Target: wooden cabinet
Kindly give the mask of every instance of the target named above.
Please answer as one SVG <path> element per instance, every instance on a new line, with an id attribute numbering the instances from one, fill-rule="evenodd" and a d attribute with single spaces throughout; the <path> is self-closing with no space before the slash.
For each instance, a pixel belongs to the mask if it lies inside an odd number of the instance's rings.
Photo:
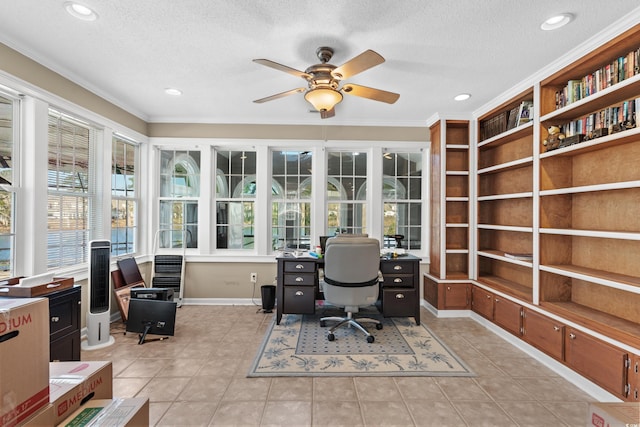
<path id="1" fill-rule="evenodd" d="M 49 300 L 50 340 L 50 361 L 76 361 L 80 360 L 81 337 L 80 333 L 81 293 L 81 286 L 75 286 L 73 287 L 46 295 Z"/>
<path id="2" fill-rule="evenodd" d="M 471 289 L 472 285 L 470 283 L 448 282 L 437 281 L 432 279 L 429 275 L 424 275 L 423 282 L 425 300 L 434 307 L 439 310 L 467 310 L 471 308 Z"/>
<path id="3" fill-rule="evenodd" d="M 482 141 L 483 132 L 479 134 L 480 139 L 477 145 L 477 210 L 477 280 L 503 292 L 529 302 L 533 301 L 533 272 L 532 268 L 533 246 L 533 159 L 534 152 L 533 135 L 533 121 L 519 124 L 514 120 L 512 128 Z M 480 123 L 493 121 L 502 116 L 517 114 L 520 105 L 530 105 L 533 101 L 533 89 L 528 89 L 516 97 L 489 111 L 479 118 Z M 513 259 L 514 254 L 521 259 Z"/>
<path id="4" fill-rule="evenodd" d="M 472 310 L 477 313 L 489 320 L 494 320 L 494 294 L 474 285 L 472 291 Z"/>
<path id="5" fill-rule="evenodd" d="M 522 319 L 523 309 L 521 305 L 507 299 L 495 295 L 494 300 L 494 308 L 493 321 L 499 326 L 517 336 L 522 335 Z"/>
<path id="6" fill-rule="evenodd" d="M 565 331 L 565 362 L 571 368 L 621 399 L 627 399 L 627 376 L 629 360 L 629 354 L 625 351 L 597 339 L 581 331 L 568 327 Z"/>
<path id="7" fill-rule="evenodd" d="M 635 106 L 640 106 L 640 74 L 609 80 L 592 94 L 582 93 L 578 102 L 556 105 L 557 94 L 564 91 L 569 82 L 586 82 L 602 68 L 640 47 L 640 24 L 636 26 L 541 82 L 540 153 L 540 189 L 539 193 L 540 241 L 540 305 L 546 309 L 615 339 L 640 349 L 640 264 L 637 257 L 640 252 L 640 167 L 640 127 L 625 129 L 621 124 L 629 113 L 627 101 L 633 101 Z M 550 125 L 560 126 L 571 133 L 574 129 L 593 138 L 550 151 L 543 141 Z"/>
<path id="8" fill-rule="evenodd" d="M 384 317 L 414 317 L 416 324 L 420 324 L 419 278 L 419 259 L 412 256 L 398 258 L 382 259 L 380 265 L 380 270 L 383 277 L 381 306 Z"/>
<path id="9" fill-rule="evenodd" d="M 640 355 L 631 355 L 628 374 L 629 391 L 629 395 L 627 398 L 628 401 L 639 402 L 640 400 Z"/>
<path id="10" fill-rule="evenodd" d="M 565 325 L 538 312 L 525 308 L 523 312 L 523 339 L 528 343 L 549 355 L 559 361 L 564 360 L 564 337 Z"/>

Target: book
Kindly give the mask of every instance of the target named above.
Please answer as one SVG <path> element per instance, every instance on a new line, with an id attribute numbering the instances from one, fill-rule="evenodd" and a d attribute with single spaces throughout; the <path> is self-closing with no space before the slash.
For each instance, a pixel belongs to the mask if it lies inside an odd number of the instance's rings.
<path id="1" fill-rule="evenodd" d="M 533 101 L 523 101 L 520 105 L 518 112 L 517 122 L 516 126 L 519 126 L 532 120 L 533 116 Z"/>
<path id="2" fill-rule="evenodd" d="M 532 254 L 528 253 L 505 253 L 505 257 L 512 259 L 524 261 L 532 261 L 533 257 Z"/>

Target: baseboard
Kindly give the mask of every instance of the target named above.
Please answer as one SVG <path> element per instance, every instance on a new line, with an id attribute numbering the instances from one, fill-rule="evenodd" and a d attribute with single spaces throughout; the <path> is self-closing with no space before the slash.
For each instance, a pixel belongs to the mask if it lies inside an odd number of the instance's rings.
<path id="1" fill-rule="evenodd" d="M 470 317 L 471 310 L 439 310 L 433 306 L 425 300 L 421 300 L 421 306 L 425 308 L 435 316 L 439 318 L 451 318 Z"/>

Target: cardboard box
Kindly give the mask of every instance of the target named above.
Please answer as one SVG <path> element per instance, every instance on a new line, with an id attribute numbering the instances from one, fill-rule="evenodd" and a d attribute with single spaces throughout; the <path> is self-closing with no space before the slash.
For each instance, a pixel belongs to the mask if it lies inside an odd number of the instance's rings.
<path id="1" fill-rule="evenodd" d="M 133 427 L 149 427 L 149 398 L 116 398 L 114 399 L 92 399 L 78 409 L 60 424 L 60 426 L 84 426 L 93 423 L 96 425 Z"/>
<path id="2" fill-rule="evenodd" d="M 109 399 L 113 398 L 112 373 L 112 362 L 86 361 L 73 361 L 71 362 L 51 362 L 49 366 L 49 376 L 50 402 L 53 406 L 53 425 L 58 424 L 87 401 L 91 399 Z"/>
<path id="3" fill-rule="evenodd" d="M 48 300 L 43 298 L 0 298 L 0 427 L 13 426 L 23 422 L 49 403 L 49 335 Z"/>
<path id="4" fill-rule="evenodd" d="M 590 403 L 586 426 L 597 427 L 623 427 L 640 426 L 640 403 L 632 402 L 623 402 L 619 403 Z"/>

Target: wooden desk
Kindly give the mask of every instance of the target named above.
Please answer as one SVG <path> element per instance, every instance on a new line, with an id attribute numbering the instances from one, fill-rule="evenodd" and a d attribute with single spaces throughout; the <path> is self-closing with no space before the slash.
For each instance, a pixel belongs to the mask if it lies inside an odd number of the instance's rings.
<path id="1" fill-rule="evenodd" d="M 324 298 L 319 289 L 319 270 L 323 267 L 324 259 L 308 258 L 298 258 L 291 256 L 277 257 L 276 315 L 276 320 L 279 325 L 283 314 L 311 314 L 315 313 L 316 300 Z M 419 283 L 420 273 L 419 258 L 412 255 L 407 255 L 396 258 L 380 257 L 380 267 L 384 280 L 380 285 L 379 308 L 384 317 L 414 317 L 416 324 L 420 324 Z"/>

